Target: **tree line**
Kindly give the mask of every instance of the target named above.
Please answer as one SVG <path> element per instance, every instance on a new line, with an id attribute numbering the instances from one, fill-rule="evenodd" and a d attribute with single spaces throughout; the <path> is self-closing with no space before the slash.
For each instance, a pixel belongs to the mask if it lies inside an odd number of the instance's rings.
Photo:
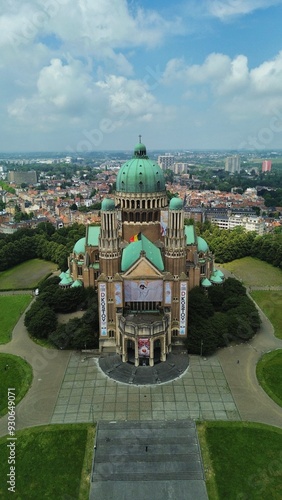
<path id="1" fill-rule="evenodd" d="M 196 232 L 206 240 L 211 250 L 215 255 L 216 261 L 220 263 L 227 262 L 249 256 L 265 261 L 277 267 L 282 268 L 282 232 L 277 232 L 269 233 L 261 236 L 252 231 L 246 231 L 243 227 L 239 226 L 231 230 L 222 230 L 208 222 L 202 224 L 196 223 Z"/>
<path id="2" fill-rule="evenodd" d="M 16 265 L 33 258 L 39 258 L 56 263 L 61 270 L 67 270 L 67 260 L 77 240 L 85 236 L 85 225 L 75 223 L 71 226 L 62 228 L 56 230 L 52 224 L 48 222 L 41 222 L 35 229 L 27 228 L 20 229 L 13 234 L 9 235 L 0 234 L 0 271 L 4 271 Z"/>
<path id="3" fill-rule="evenodd" d="M 67 260 L 77 240 L 85 236 L 85 225 L 76 223 L 56 230 L 50 222 L 41 222 L 36 229 L 23 228 L 10 235 L 0 234 L 0 272 L 33 258 L 40 258 L 56 263 L 61 270 L 67 270 Z M 247 231 L 239 226 L 231 230 L 223 230 L 207 221 L 203 223 L 196 223 L 197 234 L 202 236 L 207 242 L 211 250 L 215 255 L 216 261 L 220 263 L 227 262 L 249 256 L 265 261 L 277 267 L 282 268 L 282 231 L 270 233 L 260 236 L 256 232 Z"/>

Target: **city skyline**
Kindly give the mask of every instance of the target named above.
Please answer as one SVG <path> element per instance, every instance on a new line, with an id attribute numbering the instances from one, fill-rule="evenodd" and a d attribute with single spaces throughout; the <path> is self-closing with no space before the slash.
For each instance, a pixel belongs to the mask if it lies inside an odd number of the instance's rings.
<path id="1" fill-rule="evenodd" d="M 282 10 L 282 0 L 230 0 L 226 2 L 218 0 L 207 0 L 198 3 L 190 0 L 174 4 L 164 1 L 130 3 L 125 0 L 97 1 L 94 6 L 89 0 L 58 0 L 21 2 L 17 0 L 3 4 L 0 17 L 1 75 L 1 119 L 0 152 L 37 151 L 64 151 L 75 154 L 98 150 L 128 150 L 140 133 L 148 149 L 227 149 L 268 150 L 281 148 L 282 110 L 281 78 L 282 74 L 282 50 L 280 36 L 280 22 Z"/>

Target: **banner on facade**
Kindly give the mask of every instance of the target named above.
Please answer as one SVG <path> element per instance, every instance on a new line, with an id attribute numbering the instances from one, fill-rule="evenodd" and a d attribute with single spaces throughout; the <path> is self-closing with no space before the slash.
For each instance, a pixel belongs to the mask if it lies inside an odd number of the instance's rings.
<path id="1" fill-rule="evenodd" d="M 100 326 L 101 336 L 106 336 L 107 334 L 107 303 L 106 288 L 106 284 L 102 283 L 99 285 L 100 301 Z"/>
<path id="2" fill-rule="evenodd" d="M 171 304 L 172 300 L 171 283 L 172 282 L 165 282 L 165 304 Z"/>
<path id="3" fill-rule="evenodd" d="M 121 306 L 122 304 L 122 287 L 121 283 L 115 283 L 115 300 L 116 306 Z"/>
<path id="4" fill-rule="evenodd" d="M 181 335 L 185 335 L 186 333 L 186 325 L 187 317 L 186 319 L 187 299 L 187 282 L 181 282 L 180 285 L 180 327 L 179 334 Z"/>
<path id="5" fill-rule="evenodd" d="M 139 357 L 144 357 L 148 358 L 150 355 L 150 340 L 147 338 L 138 338 L 138 353 Z"/>
<path id="6" fill-rule="evenodd" d="M 161 302 L 163 299 L 163 280 L 143 280 L 133 281 L 124 281 L 124 286 L 125 302 Z"/>

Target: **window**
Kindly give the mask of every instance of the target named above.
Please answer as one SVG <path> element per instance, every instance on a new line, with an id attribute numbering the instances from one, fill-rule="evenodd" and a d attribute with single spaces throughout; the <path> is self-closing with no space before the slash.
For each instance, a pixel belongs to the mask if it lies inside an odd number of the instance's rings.
<path id="1" fill-rule="evenodd" d="M 109 330 L 109 338 L 114 338 L 115 336 L 115 331 L 113 330 Z"/>
<path id="2" fill-rule="evenodd" d="M 172 335 L 173 337 L 177 337 L 178 335 L 178 330 L 177 329 L 173 329 L 172 331 Z"/>

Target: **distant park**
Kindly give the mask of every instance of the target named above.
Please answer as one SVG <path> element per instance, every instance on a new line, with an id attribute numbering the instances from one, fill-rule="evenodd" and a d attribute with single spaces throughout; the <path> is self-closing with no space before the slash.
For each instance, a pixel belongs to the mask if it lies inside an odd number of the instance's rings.
<path id="1" fill-rule="evenodd" d="M 236 278 L 240 280 L 247 287 L 266 287 L 267 289 L 270 287 L 282 287 L 282 270 L 264 261 L 250 257 L 245 257 L 240 259 L 239 259 L 223 264 L 222 267 L 234 274 Z"/>
<path id="2" fill-rule="evenodd" d="M 2 272 L 0 272 L 0 291 L 7 290 L 17 290 L 32 289 L 36 288 L 39 282 L 46 277 L 55 271 L 56 271 L 57 267 L 55 263 L 47 261 L 40 259 L 31 259 Z"/>

